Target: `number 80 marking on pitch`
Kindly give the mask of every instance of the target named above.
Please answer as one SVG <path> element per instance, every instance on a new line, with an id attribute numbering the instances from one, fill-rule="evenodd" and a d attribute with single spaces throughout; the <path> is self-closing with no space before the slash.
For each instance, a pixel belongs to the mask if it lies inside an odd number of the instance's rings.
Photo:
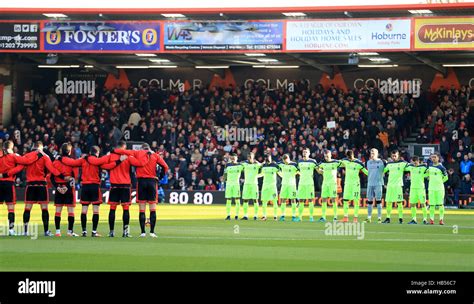
<path id="1" fill-rule="evenodd" d="M 209 205 L 213 203 L 213 197 L 212 193 L 206 192 L 208 193 L 195 192 L 197 193 L 192 194 L 192 203 L 200 205 L 203 204 Z M 185 192 L 171 192 L 170 194 L 169 203 L 172 204 L 188 204 L 189 200 L 189 194 L 191 193 Z"/>

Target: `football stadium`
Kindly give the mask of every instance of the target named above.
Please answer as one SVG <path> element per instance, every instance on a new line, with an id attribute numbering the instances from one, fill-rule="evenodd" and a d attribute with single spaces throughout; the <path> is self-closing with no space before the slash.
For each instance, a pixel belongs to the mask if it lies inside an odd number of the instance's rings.
<path id="1" fill-rule="evenodd" d="M 0 3 L 0 272 L 139 271 L 219 271 L 474 272 L 474 1 L 293 1 L 168 1 L 88 1 L 75 2 L 18 0 Z"/>

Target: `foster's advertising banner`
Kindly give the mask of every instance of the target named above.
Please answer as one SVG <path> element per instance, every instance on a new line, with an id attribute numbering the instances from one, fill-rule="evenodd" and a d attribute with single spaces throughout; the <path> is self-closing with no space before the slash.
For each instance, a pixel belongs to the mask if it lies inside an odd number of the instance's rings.
<path id="1" fill-rule="evenodd" d="M 61 22 L 48 22 L 43 24 L 42 29 L 42 35 L 45 51 L 87 51 L 93 52 L 100 51 L 106 51 L 110 52 L 117 51 L 160 51 L 160 22 L 144 22 L 128 21 L 126 22 L 73 22 L 69 23 Z"/>

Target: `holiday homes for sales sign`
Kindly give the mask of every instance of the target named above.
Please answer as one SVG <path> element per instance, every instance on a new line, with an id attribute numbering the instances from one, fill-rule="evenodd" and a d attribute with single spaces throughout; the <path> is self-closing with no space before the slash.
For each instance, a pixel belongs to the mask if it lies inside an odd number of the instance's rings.
<path id="1" fill-rule="evenodd" d="M 320 20 L 298 21 L 287 21 L 286 47 L 288 51 L 326 51 L 343 52 L 365 50 L 410 50 L 410 46 L 411 19 L 375 19 L 371 20 L 363 19 L 340 20 Z"/>

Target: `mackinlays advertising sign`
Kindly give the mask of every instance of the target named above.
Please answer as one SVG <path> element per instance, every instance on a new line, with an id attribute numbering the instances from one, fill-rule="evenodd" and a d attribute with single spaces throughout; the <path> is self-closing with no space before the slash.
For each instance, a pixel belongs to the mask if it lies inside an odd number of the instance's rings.
<path id="1" fill-rule="evenodd" d="M 72 22 L 68 23 L 60 22 L 49 22 L 44 24 L 42 31 L 42 35 L 45 51 L 155 51 L 160 50 L 160 22 L 144 22 L 128 21 L 126 22 L 99 22 Z"/>
<path id="2" fill-rule="evenodd" d="M 414 45 L 414 50 L 423 50 L 436 49 L 440 50 L 459 49 L 474 49 L 474 17 L 465 17 L 461 18 L 415 18 Z"/>

